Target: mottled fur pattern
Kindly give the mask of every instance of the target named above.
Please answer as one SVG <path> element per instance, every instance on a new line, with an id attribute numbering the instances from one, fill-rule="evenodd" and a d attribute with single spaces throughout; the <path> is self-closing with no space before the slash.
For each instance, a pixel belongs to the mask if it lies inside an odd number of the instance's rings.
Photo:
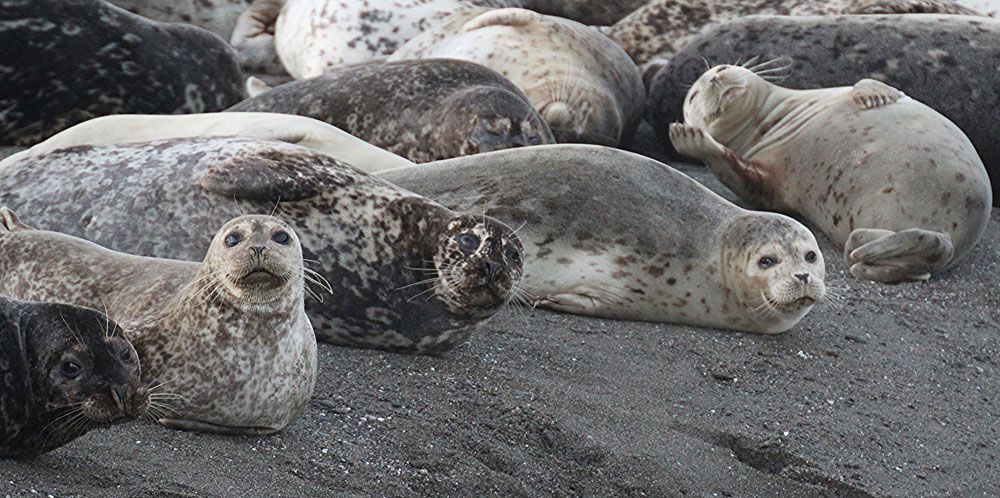
<path id="1" fill-rule="evenodd" d="M 62 446 L 93 429 L 131 420 L 145 413 L 149 403 L 149 393 L 141 383 L 139 358 L 119 326 L 97 311 L 65 304 L 20 302 L 7 297 L 0 297 L 0 458 L 31 458 Z"/>
<path id="2" fill-rule="evenodd" d="M 212 32 L 224 39 L 228 39 L 231 34 L 239 16 L 250 4 L 252 0 L 108 0 L 109 2 L 129 11 L 147 18 L 161 22 L 184 23 L 196 25 Z"/>
<path id="3" fill-rule="evenodd" d="M 746 211 L 728 202 L 686 176 L 654 160 L 615 149 L 581 145 L 552 145 L 503 151 L 380 173 L 383 178 L 460 210 L 484 205 L 487 213 L 516 227 L 525 247 L 526 263 L 521 287 L 541 306 L 560 311 L 607 318 L 645 320 L 768 333 L 782 332 L 794 326 L 825 293 L 823 260 L 812 234 L 800 224 L 782 215 Z M 755 265 L 765 256 L 777 261 L 764 271 Z M 815 253 L 813 262 L 804 261 L 810 251 Z M 797 274 L 807 274 L 809 283 L 803 283 Z"/>
<path id="4" fill-rule="evenodd" d="M 276 219 L 264 216 L 246 216 L 232 220 L 218 231 L 202 263 L 156 259 L 117 253 L 81 239 L 54 232 L 35 230 L 7 223 L 0 241 L 0 292 L 24 299 L 65 302 L 103 309 L 124 328 L 136 348 L 143 367 L 142 383 L 172 393 L 152 405 L 151 413 L 164 425 L 183 428 L 194 422 L 203 430 L 235 434 L 267 434 L 283 429 L 304 410 L 311 397 L 316 375 L 316 340 L 304 308 L 304 272 L 300 246 L 292 228 Z M 285 245 L 272 240 L 280 232 L 288 237 Z M 240 239 L 233 247 L 228 244 L 235 233 Z"/>
<path id="5" fill-rule="evenodd" d="M 337 67 L 318 77 L 285 84 L 233 106 L 229 111 L 253 111 L 295 114 L 324 121 L 372 144 L 419 163 L 522 146 L 555 143 L 549 127 L 520 90 L 500 74 L 480 65 L 460 60 L 418 60 L 388 63 L 374 62 Z"/>
<path id="6" fill-rule="evenodd" d="M 421 353 L 445 351 L 462 342 L 486 318 L 502 308 L 513 289 L 505 289 L 486 306 L 450 308 L 440 297 L 445 294 L 457 295 L 456 302 L 472 304 L 491 289 L 479 287 L 472 295 L 453 285 L 436 286 L 433 291 L 416 285 L 459 263 L 442 257 L 440 250 L 451 222 L 466 218 L 431 201 L 370 176 L 324 155 L 283 143 L 234 138 L 174 139 L 133 145 L 70 148 L 6 164 L 0 171 L 0 200 L 44 228 L 83 237 L 109 248 L 133 254 L 200 260 L 216 227 L 243 211 L 272 212 L 294 222 L 307 258 L 336 291 L 336 297 L 306 303 L 318 337 L 337 344 Z M 477 226 L 505 247 L 518 243 L 510 228 L 488 217 L 479 217 Z M 474 268 L 491 256 L 489 243 L 460 262 Z M 515 285 L 522 264 L 503 259 L 497 261 Z"/>

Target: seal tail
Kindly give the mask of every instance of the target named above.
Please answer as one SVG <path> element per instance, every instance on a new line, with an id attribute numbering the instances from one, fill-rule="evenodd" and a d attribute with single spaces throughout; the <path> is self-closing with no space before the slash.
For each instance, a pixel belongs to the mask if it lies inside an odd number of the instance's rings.
<path id="1" fill-rule="evenodd" d="M 873 229 L 857 229 L 852 232 L 845 246 L 845 255 L 852 275 L 859 279 L 890 283 L 925 280 L 948 265 L 954 257 L 954 246 L 949 234 L 935 231 L 914 228 L 897 232 Z"/>
<path id="2" fill-rule="evenodd" d="M 0 208 L 0 225 L 2 225 L 2 231 L 0 234 L 8 232 L 24 231 L 29 230 L 34 230 L 33 228 L 21 222 L 10 208 L 4 206 Z"/>

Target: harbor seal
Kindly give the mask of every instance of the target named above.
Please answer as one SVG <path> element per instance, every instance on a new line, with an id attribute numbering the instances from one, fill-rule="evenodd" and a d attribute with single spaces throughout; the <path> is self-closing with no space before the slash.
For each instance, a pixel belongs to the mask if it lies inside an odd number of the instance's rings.
<path id="1" fill-rule="evenodd" d="M 223 40 L 197 27 L 150 21 L 100 0 L 5 0 L 0 27 L 0 74 L 4 74 L 4 90 L 0 98 L 0 144 L 33 145 L 70 126 L 98 116 L 127 113 L 180 114 L 222 110 L 243 99 L 242 76 L 235 53 Z"/>
<path id="2" fill-rule="evenodd" d="M 640 120 L 645 98 L 639 70 L 624 51 L 597 29 L 576 22 L 521 9 L 498 9 L 472 16 L 454 15 L 416 37 L 393 54 L 388 60 L 399 60 L 443 57 L 470 60 L 484 65 L 504 75 L 522 90 L 549 125 L 559 142 L 581 142 L 614 146 L 634 131 Z"/>
<path id="3" fill-rule="evenodd" d="M 4 380 L 0 394 L 0 458 L 32 458 L 64 445 L 91 430 L 130 420 L 145 414 L 150 395 L 140 381 L 140 365 L 136 353 L 119 326 L 97 311 L 64 304 L 22 302 L 0 295 L 0 379 Z"/>
<path id="4" fill-rule="evenodd" d="M 286 114 L 255 112 L 225 112 L 173 116 L 165 115 L 113 115 L 92 119 L 69 128 L 26 150 L 17 152 L 6 159 L 0 158 L 0 169 L 7 162 L 12 162 L 64 148 L 83 145 L 110 145 L 189 137 L 235 136 L 285 142 L 321 152 L 365 171 L 371 172 L 414 165 L 410 161 L 386 151 L 333 126 L 311 118 Z"/>
<path id="5" fill-rule="evenodd" d="M 723 183 L 742 198 L 766 209 L 799 213 L 842 246 L 853 277 L 890 283 L 926 279 L 962 261 L 983 234 L 989 219 L 992 198 L 989 179 L 974 146 L 956 125 L 930 108 L 886 84 L 867 78 L 850 87 L 799 91 L 773 85 L 743 66 L 721 65 L 707 71 L 692 86 L 684 107 L 685 123 L 671 125 L 670 137 L 677 151 L 706 162 Z"/>
<path id="6" fill-rule="evenodd" d="M 620 20 L 648 2 L 648 0 L 606 0 L 602 1 L 584 0 L 520 0 L 518 6 L 544 14 L 567 18 L 584 24 L 596 26 L 609 26 Z"/>
<path id="7" fill-rule="evenodd" d="M 210 31 L 223 39 L 228 39 L 232 33 L 238 18 L 249 6 L 252 0 L 107 0 L 112 4 L 149 19 L 162 22 L 183 23 L 195 25 Z"/>
<path id="8" fill-rule="evenodd" d="M 520 242 L 508 226 L 480 214 L 456 212 L 314 151 L 285 143 L 228 137 L 170 140 L 112 146 L 67 148 L 4 165 L 0 170 L 0 201 L 47 228 L 91 240 L 110 249 L 135 254 L 199 261 L 216 228 L 243 210 L 254 212 L 275 212 L 294 221 L 307 257 L 336 291 L 335 298 L 306 302 L 318 338 L 335 344 L 413 353 L 438 353 L 464 342 L 478 326 L 502 309 L 515 293 L 522 269 Z"/>
<path id="9" fill-rule="evenodd" d="M 655 160 L 616 149 L 586 145 L 548 145 L 490 153 L 379 173 L 381 177 L 459 210 L 484 205 L 487 213 L 516 227 L 525 247 L 525 267 L 521 287 L 542 307 L 558 311 L 607 318 L 655 321 L 765 333 L 779 333 L 794 327 L 825 294 L 825 268 L 822 254 L 812 234 L 798 222 L 779 214 L 748 211 L 735 206 L 683 174 Z"/>
<path id="10" fill-rule="evenodd" d="M 0 292 L 23 299 L 57 301 L 106 309 L 109 317 L 120 323 L 135 346 L 142 368 L 142 382 L 148 386 L 161 386 L 174 395 L 152 403 L 150 409 L 160 424 L 170 428 L 226 434 L 270 434 L 280 431 L 301 414 L 310 401 L 316 378 L 317 356 L 315 335 L 304 309 L 304 269 L 300 243 L 292 227 L 271 216 L 243 216 L 229 221 L 216 233 L 202 263 L 133 256 L 108 250 L 96 244 L 60 233 L 35 230 L 20 222 L 11 210 L 2 207 L 0 234 Z"/>
<path id="11" fill-rule="evenodd" d="M 958 125 L 975 146 L 989 173 L 994 189 L 993 202 L 1000 200 L 1000 127 L 994 108 L 1000 104 L 1000 85 L 996 84 L 996 71 L 982 69 L 983 61 L 996 61 L 1000 50 L 1000 20 L 964 16 L 912 15 L 866 15 L 861 16 L 793 17 L 748 17 L 712 29 L 682 50 L 655 78 L 649 89 L 649 118 L 657 135 L 666 137 L 670 123 L 683 120 L 682 109 L 687 88 L 706 70 L 704 60 L 730 64 L 756 55 L 764 59 L 785 56 L 793 61 L 792 71 L 770 73 L 782 76 L 782 86 L 799 89 L 840 87 L 868 78 L 881 81 L 928 105 Z"/>
<path id="12" fill-rule="evenodd" d="M 232 107 L 229 111 L 260 111 L 302 115 L 321 120 L 379 147 L 419 163 L 516 147 L 551 143 L 555 141 L 548 126 L 521 91 L 503 76 L 479 64 L 458 60 L 430 59 L 387 63 L 375 62 L 337 67 L 318 77 L 289 83 L 255 96 Z"/>

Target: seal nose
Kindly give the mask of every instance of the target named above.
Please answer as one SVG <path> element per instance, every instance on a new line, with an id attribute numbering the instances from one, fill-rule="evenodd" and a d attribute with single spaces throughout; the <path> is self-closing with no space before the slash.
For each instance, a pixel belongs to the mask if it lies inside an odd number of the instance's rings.
<path id="1" fill-rule="evenodd" d="M 800 281 L 806 285 L 809 281 L 809 274 L 807 273 L 804 273 L 800 274 L 795 274 L 795 277 Z"/>
<path id="2" fill-rule="evenodd" d="M 482 259 L 480 262 L 480 267 L 483 272 L 487 274 L 488 279 L 492 282 L 496 280 L 496 278 L 500 273 L 502 269 L 500 264 L 490 259 Z"/>
<path id="3" fill-rule="evenodd" d="M 259 261 L 266 247 L 262 246 L 252 246 L 251 249 L 253 251 L 254 255 L 258 260 Z"/>
<path id="4" fill-rule="evenodd" d="M 111 388 L 112 393 L 112 397 L 119 411 L 124 413 L 126 411 L 125 406 L 127 399 L 127 391 L 124 387 L 120 386 L 115 386 Z"/>

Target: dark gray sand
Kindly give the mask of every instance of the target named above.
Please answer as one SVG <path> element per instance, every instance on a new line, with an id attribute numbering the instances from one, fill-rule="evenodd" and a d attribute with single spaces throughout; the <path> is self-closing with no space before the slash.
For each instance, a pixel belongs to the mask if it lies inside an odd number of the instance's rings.
<path id="1" fill-rule="evenodd" d="M 834 247 L 820 236 L 839 303 L 820 305 L 793 331 L 774 337 L 644 323 L 606 321 L 531 310 L 501 314 L 465 345 L 442 357 L 413 357 L 321 345 L 319 381 L 315 399 L 305 416 L 277 437 L 233 438 L 169 431 L 145 422 L 94 432 L 33 462 L 0 462 L 0 495 L 223 496 L 387 495 L 392 496 L 484 495 L 687 496 L 995 496 L 1000 494 L 1000 325 L 1000 213 L 995 212 L 985 239 L 961 267 L 927 283 L 887 286 L 850 280 Z M 684 168 L 717 190 L 721 187 L 701 167 Z"/>

